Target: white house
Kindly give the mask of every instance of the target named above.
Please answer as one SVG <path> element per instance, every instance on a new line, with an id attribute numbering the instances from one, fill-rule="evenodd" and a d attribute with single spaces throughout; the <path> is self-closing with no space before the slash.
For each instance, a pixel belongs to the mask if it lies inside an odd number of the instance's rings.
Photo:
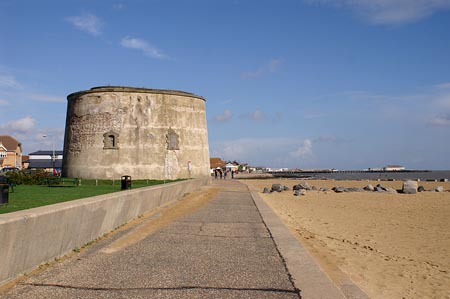
<path id="1" fill-rule="evenodd" d="M 232 171 L 236 172 L 238 168 L 239 167 L 231 163 L 227 163 L 226 166 L 226 170 L 228 171 Z"/>

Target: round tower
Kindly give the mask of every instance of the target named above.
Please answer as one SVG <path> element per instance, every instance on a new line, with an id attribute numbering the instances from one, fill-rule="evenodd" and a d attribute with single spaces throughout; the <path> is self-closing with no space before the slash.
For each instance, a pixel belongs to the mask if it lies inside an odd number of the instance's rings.
<path id="1" fill-rule="evenodd" d="M 172 179 L 209 176 L 209 154 L 205 99 L 194 94 L 181 91 L 111 86 L 94 88 L 70 94 L 67 98 L 68 102 L 64 143 L 63 176 L 94 179 L 118 179 L 123 175 L 129 175 L 134 179 Z"/>

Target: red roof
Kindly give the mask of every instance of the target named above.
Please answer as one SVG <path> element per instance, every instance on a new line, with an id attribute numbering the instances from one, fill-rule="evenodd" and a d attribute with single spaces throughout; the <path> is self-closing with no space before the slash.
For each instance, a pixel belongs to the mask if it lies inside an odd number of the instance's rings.
<path id="1" fill-rule="evenodd" d="M 14 138 L 10 136 L 6 135 L 0 135 L 0 142 L 7 150 L 8 151 L 16 151 L 18 147 L 21 147 L 21 143 Z"/>
<path id="2" fill-rule="evenodd" d="M 213 168 L 221 167 L 225 167 L 226 163 L 225 161 L 224 161 L 220 158 L 210 158 L 210 167 Z"/>

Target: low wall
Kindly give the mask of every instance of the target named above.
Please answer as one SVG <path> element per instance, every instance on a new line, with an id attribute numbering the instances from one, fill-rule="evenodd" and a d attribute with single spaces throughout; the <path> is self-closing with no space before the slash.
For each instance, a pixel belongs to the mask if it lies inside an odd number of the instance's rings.
<path id="1" fill-rule="evenodd" d="M 87 198 L 0 215 L 0 286 L 6 282 L 34 269 L 42 263 L 71 252 L 74 248 L 79 247 L 113 230 L 123 224 L 153 209 L 163 205 L 205 185 L 209 183 L 209 178 L 202 178 L 118 192 Z"/>

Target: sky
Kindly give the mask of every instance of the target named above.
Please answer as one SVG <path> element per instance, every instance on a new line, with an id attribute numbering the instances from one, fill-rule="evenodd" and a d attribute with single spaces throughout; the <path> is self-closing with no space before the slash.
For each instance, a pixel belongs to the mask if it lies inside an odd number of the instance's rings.
<path id="1" fill-rule="evenodd" d="M 366 169 L 395 164 L 411 169 L 450 169 L 450 0 L 148 0 L 109 1 L 103 0 L 49 1 L 0 0 L 0 135 L 10 135 L 21 141 L 25 154 L 38 150 L 62 150 L 68 94 L 98 86 L 112 85 L 181 90 L 203 96 L 206 100 L 210 155 L 257 166 L 311 169 Z"/>

